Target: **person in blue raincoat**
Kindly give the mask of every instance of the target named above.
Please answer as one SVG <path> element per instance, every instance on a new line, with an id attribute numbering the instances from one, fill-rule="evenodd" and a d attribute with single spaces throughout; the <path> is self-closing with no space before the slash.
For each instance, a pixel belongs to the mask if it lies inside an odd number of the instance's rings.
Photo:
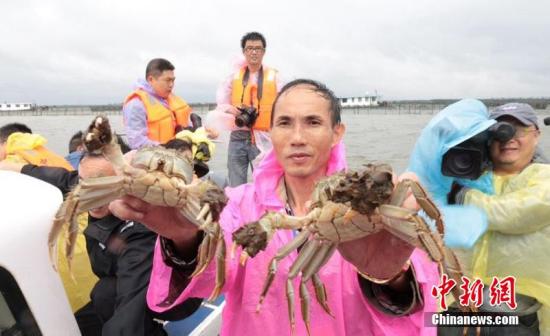
<path id="1" fill-rule="evenodd" d="M 486 130 L 496 122 L 490 119 L 486 106 L 480 100 L 470 99 L 464 99 L 446 107 L 436 115 L 432 119 L 422 131 L 412 152 L 407 170 L 416 173 L 421 183 L 431 195 L 443 214 L 445 222 L 445 230 L 444 241 L 447 246 L 454 248 L 472 248 L 475 242 L 487 230 L 487 219 L 485 213 L 476 207 L 468 206 L 448 205 L 447 196 L 451 189 L 454 181 L 460 180 L 462 185 L 470 185 L 469 180 L 458 179 L 454 177 L 444 176 L 441 169 L 444 155 L 448 150 L 470 138 Z M 490 193 L 492 189 L 490 180 L 484 178 L 477 181 L 477 188 Z"/>

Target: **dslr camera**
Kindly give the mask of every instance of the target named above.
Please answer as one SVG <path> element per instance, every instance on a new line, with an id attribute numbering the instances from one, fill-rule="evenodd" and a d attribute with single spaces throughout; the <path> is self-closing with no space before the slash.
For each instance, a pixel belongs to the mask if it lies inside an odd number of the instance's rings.
<path id="1" fill-rule="evenodd" d="M 256 108 L 252 106 L 246 106 L 242 106 L 237 108 L 240 112 L 235 118 L 235 122 L 236 126 L 241 127 L 249 127 L 249 128 L 253 126 L 259 114 Z"/>
<path id="2" fill-rule="evenodd" d="M 506 142 L 510 140 L 514 137 L 516 130 L 514 126 L 507 122 L 498 122 L 488 129 L 478 134 L 451 148 L 444 154 L 442 164 L 442 174 L 446 176 L 470 179 L 474 180 L 481 176 L 482 174 L 490 165 L 489 146 L 492 141 Z"/>

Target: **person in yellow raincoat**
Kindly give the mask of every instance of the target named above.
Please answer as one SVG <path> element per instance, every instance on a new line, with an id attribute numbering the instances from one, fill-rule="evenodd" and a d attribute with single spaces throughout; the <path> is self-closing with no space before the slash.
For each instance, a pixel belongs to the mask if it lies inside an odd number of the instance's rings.
<path id="1" fill-rule="evenodd" d="M 204 127 L 200 127 L 193 131 L 187 130 L 179 131 L 174 138 L 186 141 L 192 144 L 192 150 L 195 174 L 200 178 L 207 179 L 217 184 L 220 188 L 225 188 L 228 184 L 227 178 L 215 172 L 212 172 L 206 163 L 213 157 L 215 149 L 215 143 L 211 140 L 213 131 Z"/>
<path id="2" fill-rule="evenodd" d="M 477 206 L 487 213 L 489 229 L 476 244 L 473 253 L 471 264 L 466 266 L 472 268 L 474 278 L 481 278 L 487 290 L 494 276 L 500 279 L 514 275 L 517 307 L 512 313 L 520 316 L 520 328 L 510 333 L 508 328 L 492 328 L 489 335 L 538 335 L 539 329 L 541 335 L 550 335 L 550 270 L 547 259 L 550 254 L 550 166 L 540 159 L 537 149 L 540 133 L 535 112 L 528 104 L 511 103 L 496 108 L 491 114 L 491 118 L 513 124 L 516 130 L 514 137 L 506 142 L 493 141 L 490 145 L 490 155 L 493 166 L 492 171 L 481 177 L 492 179 L 493 194 L 484 193 L 479 190 L 463 187 L 454 198 L 457 203 Z"/>
<path id="3" fill-rule="evenodd" d="M 39 134 L 32 134 L 31 128 L 19 123 L 12 123 L 0 127 L 0 161 L 4 161 L 4 165 L 0 169 L 7 169 L 21 171 L 22 166 L 28 163 L 42 166 L 62 167 L 72 172 L 72 166 L 62 157 L 49 150 L 44 146 L 47 140 Z M 78 235 L 73 261 L 72 275 L 68 268 L 64 250 L 65 246 L 65 238 L 63 233 L 60 238 L 58 263 L 60 267 L 59 272 L 73 312 L 77 311 L 90 301 L 90 292 L 98 279 L 92 272 L 86 248 L 86 243 L 83 235 Z M 87 213 L 79 216 L 79 232 L 83 231 L 87 224 Z"/>

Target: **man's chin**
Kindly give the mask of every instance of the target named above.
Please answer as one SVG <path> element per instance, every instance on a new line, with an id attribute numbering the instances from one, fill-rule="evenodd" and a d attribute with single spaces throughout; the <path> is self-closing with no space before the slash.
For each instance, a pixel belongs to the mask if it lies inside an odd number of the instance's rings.
<path id="1" fill-rule="evenodd" d="M 288 167 L 285 171 L 285 175 L 298 178 L 304 178 L 309 176 L 312 174 L 310 169 L 307 167 Z"/>

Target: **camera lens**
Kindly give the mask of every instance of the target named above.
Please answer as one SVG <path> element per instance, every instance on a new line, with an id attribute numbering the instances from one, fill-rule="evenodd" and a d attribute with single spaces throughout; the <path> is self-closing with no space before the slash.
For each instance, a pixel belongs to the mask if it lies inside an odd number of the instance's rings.
<path id="1" fill-rule="evenodd" d="M 510 140 L 514 137 L 516 130 L 513 124 L 506 122 L 498 122 L 490 128 L 490 135 L 492 139 L 498 141 L 502 143 L 504 143 Z"/>
<path id="2" fill-rule="evenodd" d="M 452 148 L 443 156 L 442 169 L 443 175 L 448 176 L 475 179 L 481 175 L 483 168 L 483 152 L 477 149 L 457 146 Z"/>
<path id="3" fill-rule="evenodd" d="M 472 170 L 473 164 L 471 156 L 469 153 L 465 153 L 461 152 L 463 153 L 456 153 L 451 157 L 451 161 L 450 163 L 452 170 L 461 175 L 467 174 Z"/>
<path id="4" fill-rule="evenodd" d="M 241 127 L 245 127 L 243 126 L 247 125 L 248 120 L 247 115 L 243 114 L 239 115 L 235 118 L 235 122 L 236 126 Z"/>

